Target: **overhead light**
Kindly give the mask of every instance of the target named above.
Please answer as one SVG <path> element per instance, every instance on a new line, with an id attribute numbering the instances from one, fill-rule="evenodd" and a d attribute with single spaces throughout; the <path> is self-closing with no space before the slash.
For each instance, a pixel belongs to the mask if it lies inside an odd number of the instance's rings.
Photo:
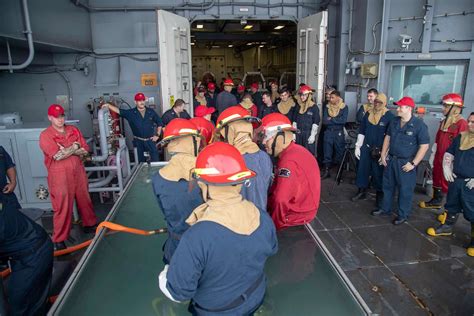
<path id="1" fill-rule="evenodd" d="M 231 44 L 229 44 L 228 47 L 231 48 L 234 46 Z"/>
<path id="2" fill-rule="evenodd" d="M 254 44 L 251 42 L 249 42 L 245 45 L 250 46 Z"/>
<path id="3" fill-rule="evenodd" d="M 193 42 L 191 42 L 191 45 L 195 45 L 195 43 Z"/>
<path id="4" fill-rule="evenodd" d="M 265 46 L 263 45 L 259 45 L 260 48 L 263 48 Z"/>
<path id="5" fill-rule="evenodd" d="M 279 25 L 274 28 L 275 30 L 279 30 L 285 27 L 285 25 Z"/>
<path id="6" fill-rule="evenodd" d="M 204 27 L 204 25 L 202 24 L 197 24 L 196 27 L 198 29 L 203 29 Z"/>
<path id="7" fill-rule="evenodd" d="M 245 28 L 243 29 L 248 30 L 253 28 L 253 25 L 249 24 L 248 24 L 243 27 Z"/>
<path id="8" fill-rule="evenodd" d="M 218 45 L 212 45 L 212 48 L 220 48 L 220 46 Z"/>

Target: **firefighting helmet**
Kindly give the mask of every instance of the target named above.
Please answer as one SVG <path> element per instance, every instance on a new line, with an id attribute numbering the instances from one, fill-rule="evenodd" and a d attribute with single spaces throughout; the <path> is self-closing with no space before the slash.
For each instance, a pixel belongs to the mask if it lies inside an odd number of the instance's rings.
<path id="1" fill-rule="evenodd" d="M 229 78 L 230 79 L 225 79 L 223 83 L 224 86 L 234 86 L 234 84 L 233 80 Z"/>
<path id="2" fill-rule="evenodd" d="M 312 93 L 312 89 L 311 87 L 307 85 L 304 85 L 300 87 L 298 91 L 298 95 L 299 93 L 300 95 Z"/>
<path id="3" fill-rule="evenodd" d="M 261 125 L 261 121 L 259 118 L 251 116 L 247 110 L 241 106 L 237 105 L 236 106 L 232 106 L 226 109 L 219 115 L 217 120 L 216 131 L 220 130 L 229 124 L 236 121 L 243 120 L 253 123 L 257 123 L 257 127 Z"/>
<path id="4" fill-rule="evenodd" d="M 262 124 L 260 128 L 260 136 L 263 142 L 267 141 L 269 139 L 279 133 L 286 131 L 296 132 L 296 129 L 292 125 L 289 119 L 284 115 L 280 113 L 272 113 L 265 116 L 262 120 Z"/>
<path id="5" fill-rule="evenodd" d="M 247 168 L 243 157 L 235 147 L 229 144 L 221 142 L 217 142 L 207 146 L 201 151 L 197 157 L 196 164 L 193 174 L 195 178 L 207 184 L 216 185 L 235 185 L 240 184 L 251 178 L 256 176 L 255 172 Z"/>
<path id="6" fill-rule="evenodd" d="M 213 124 L 209 121 L 205 119 L 202 117 L 195 117 L 190 120 L 195 126 L 196 126 L 203 138 L 203 140 L 204 146 L 210 143 L 212 136 L 214 128 Z"/>
<path id="7" fill-rule="evenodd" d="M 181 137 L 188 136 L 203 137 L 201 136 L 198 129 L 195 124 L 188 120 L 180 118 L 175 118 L 168 123 L 164 129 L 163 140 L 158 144 L 161 146 L 165 146 L 172 140 Z"/>
<path id="8" fill-rule="evenodd" d="M 452 105 L 457 106 L 461 108 L 463 108 L 463 101 L 462 97 L 459 94 L 451 93 L 443 96 L 442 100 L 442 104 L 445 105 Z"/>

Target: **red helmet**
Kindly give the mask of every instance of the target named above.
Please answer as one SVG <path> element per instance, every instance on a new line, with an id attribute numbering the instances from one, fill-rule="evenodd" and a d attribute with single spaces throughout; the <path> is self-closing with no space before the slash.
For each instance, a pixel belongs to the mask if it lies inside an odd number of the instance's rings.
<path id="1" fill-rule="evenodd" d="M 238 85 L 237 90 L 239 92 L 245 91 L 245 86 L 241 85 Z"/>
<path id="2" fill-rule="evenodd" d="M 262 124 L 260 128 L 264 135 L 263 140 L 264 141 L 271 138 L 279 132 L 284 131 L 290 131 L 295 132 L 296 130 L 292 125 L 290 120 L 284 115 L 280 113 L 272 113 L 265 116 L 262 120 Z"/>
<path id="3" fill-rule="evenodd" d="M 233 86 L 234 84 L 232 79 L 228 78 L 229 79 L 225 79 L 223 83 L 225 85 L 223 86 L 228 85 L 229 85 Z"/>
<path id="4" fill-rule="evenodd" d="M 218 116 L 216 129 L 219 130 L 230 123 L 240 120 L 245 120 L 253 123 L 257 123 L 256 127 L 260 126 L 261 120 L 256 117 L 252 117 L 246 109 L 239 105 L 235 106 L 232 106 L 226 109 Z"/>
<path id="5" fill-rule="evenodd" d="M 196 164 L 194 171 L 194 176 L 198 179 L 205 183 L 212 184 L 216 184 L 233 185 L 242 183 L 246 180 L 256 176 L 255 172 L 247 168 L 243 157 L 235 147 L 229 144 L 221 142 L 217 142 L 207 146 L 201 151 L 197 157 Z"/>
<path id="6" fill-rule="evenodd" d="M 214 90 L 216 87 L 215 83 L 211 82 L 209 82 L 207 86 L 208 90 Z"/>
<path id="7" fill-rule="evenodd" d="M 206 145 L 210 143 L 214 130 L 214 125 L 209 121 L 201 117 L 195 117 L 190 120 L 197 128 L 204 139 L 205 141 L 204 145 Z"/>
<path id="8" fill-rule="evenodd" d="M 180 118 L 175 118 L 168 123 L 164 129 L 164 133 L 163 138 L 159 145 L 164 146 L 168 144 L 172 140 L 180 137 L 189 136 L 200 136 L 199 131 L 195 124 L 188 120 Z"/>
<path id="9" fill-rule="evenodd" d="M 251 88 L 258 89 L 259 89 L 259 84 L 257 83 L 252 83 L 251 86 Z"/>
<path id="10" fill-rule="evenodd" d="M 305 94 L 312 93 L 312 89 L 311 87 L 307 85 L 304 85 L 300 87 L 298 91 L 299 94 Z"/>
<path id="11" fill-rule="evenodd" d="M 137 101 L 145 101 L 146 99 L 145 95 L 142 93 L 137 93 L 136 95 L 135 93 L 134 100 Z"/>
<path id="12" fill-rule="evenodd" d="M 459 94 L 451 93 L 443 96 L 442 101 L 443 104 L 448 105 L 454 105 L 462 108 L 463 106 L 463 101 L 462 97 Z"/>

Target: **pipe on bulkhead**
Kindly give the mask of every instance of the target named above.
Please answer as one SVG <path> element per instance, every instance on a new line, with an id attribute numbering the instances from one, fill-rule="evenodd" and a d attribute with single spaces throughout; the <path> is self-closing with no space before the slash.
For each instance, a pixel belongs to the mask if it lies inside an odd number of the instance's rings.
<path id="1" fill-rule="evenodd" d="M 105 117 L 106 117 L 105 113 L 109 111 L 107 108 L 103 108 L 98 111 L 98 117 L 100 144 L 100 149 L 101 155 L 99 156 L 93 156 L 92 159 L 93 162 L 102 162 L 106 160 L 108 158 L 109 154 L 107 138 L 107 131 L 106 124 L 109 124 L 106 121 Z"/>

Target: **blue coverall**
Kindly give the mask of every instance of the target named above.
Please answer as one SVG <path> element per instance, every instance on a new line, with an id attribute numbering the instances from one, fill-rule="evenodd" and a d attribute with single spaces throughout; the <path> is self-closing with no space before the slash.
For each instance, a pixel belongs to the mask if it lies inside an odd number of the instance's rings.
<path id="1" fill-rule="evenodd" d="M 266 285 L 266 279 L 264 273 L 264 268 L 267 258 L 277 252 L 277 238 L 274 224 L 266 211 L 260 210 L 260 225 L 251 235 L 244 235 L 238 234 L 219 224 L 211 221 L 200 221 L 188 229 L 183 235 L 179 245 L 172 259 L 167 275 L 167 287 L 172 297 L 179 301 L 191 300 L 191 310 L 194 314 L 203 315 L 249 315 L 257 309 L 263 301 Z"/>
<path id="2" fill-rule="evenodd" d="M 300 106 L 297 104 L 294 110 L 293 121 L 297 123 L 297 128 L 299 132 L 296 135 L 296 143 L 304 147 L 310 151 L 314 156 L 316 153 L 316 141 L 312 144 L 308 144 L 308 138 L 310 137 L 313 124 L 319 125 L 320 121 L 320 116 L 319 109 L 316 104 L 309 108 L 307 110 L 304 114 L 300 114 Z"/>
<path id="3" fill-rule="evenodd" d="M 203 203 L 200 187 L 195 183 L 190 191 L 190 182 L 183 180 L 176 182 L 165 179 L 157 172 L 152 179 L 153 189 L 162 212 L 167 223 L 168 237 L 163 246 L 163 262 L 168 265 L 178 245 L 182 234 L 190 227 L 185 221 L 196 207 Z"/>
<path id="4" fill-rule="evenodd" d="M 382 191 L 382 185 L 384 166 L 379 164 L 378 160 L 371 157 L 371 150 L 374 148 L 382 149 L 384 138 L 390 123 L 395 116 L 388 110 L 381 118 L 377 125 L 370 123 L 368 119 L 369 115 L 367 114 L 363 117 L 359 131 L 360 134 L 365 136 L 363 144 L 361 148 L 360 160 L 359 160 L 356 179 L 356 184 L 358 188 L 366 189 L 369 185 L 369 178 L 371 175 L 374 188 L 378 191 Z"/>
<path id="5" fill-rule="evenodd" d="M 15 167 L 15 165 L 11 157 L 5 149 L 1 146 L 0 147 L 0 192 L 4 190 L 3 189 L 7 184 L 7 170 Z M 15 193 L 11 192 L 8 196 L 11 196 L 12 200 L 16 202 L 17 206 L 17 208 L 21 208 Z"/>
<path id="6" fill-rule="evenodd" d="M 158 151 L 154 142 L 148 138 L 153 136 L 157 136 L 157 127 L 163 126 L 163 122 L 157 113 L 153 110 L 147 107 L 144 116 L 142 116 L 137 108 L 132 109 L 120 109 L 120 116 L 124 117 L 128 122 L 132 130 L 134 137 L 133 144 L 137 149 L 139 162 L 146 162 L 144 152 L 149 152 L 151 161 L 159 161 L 159 156 Z"/>
<path id="7" fill-rule="evenodd" d="M 242 187 L 241 194 L 247 200 L 255 204 L 259 209 L 266 210 L 267 208 L 267 204 L 268 192 L 272 181 L 273 165 L 270 156 L 265 152 L 261 150 L 255 153 L 247 153 L 242 155 L 248 168 L 256 173 L 256 177 L 249 180 L 249 184 Z"/>
<path id="8" fill-rule="evenodd" d="M 236 98 L 235 95 L 224 90 L 225 91 L 220 92 L 217 97 L 216 104 L 217 110 L 219 114 L 229 107 L 237 105 L 239 103 Z"/>
<path id="9" fill-rule="evenodd" d="M 5 261 L 9 261 L 12 272 L 8 279 L 8 299 L 10 310 L 9 315 L 44 315 L 52 277 L 53 259 L 53 245 L 48 235 L 44 229 L 30 219 L 17 208 L 17 200 L 11 195 L 6 195 L 0 192 L 0 260 Z"/>
<path id="10" fill-rule="evenodd" d="M 474 189 L 470 189 L 466 186 L 466 182 L 474 178 L 474 147 L 467 150 L 461 150 L 460 145 L 461 135 L 458 135 L 447 150 L 447 152 L 455 156 L 454 161 L 453 172 L 456 176 L 455 181 L 448 184 L 448 192 L 445 207 L 449 217 L 458 213 L 463 213 L 465 219 L 474 224 Z"/>
<path id="11" fill-rule="evenodd" d="M 323 146 L 324 154 L 323 163 L 327 168 L 333 161 L 333 153 L 335 153 L 335 163 L 340 163 L 342 160 L 345 148 L 344 126 L 347 121 L 348 113 L 348 107 L 346 106 L 340 110 L 338 115 L 335 117 L 329 117 L 328 110 L 327 106 L 323 108 L 323 119 L 322 123 L 325 128 L 323 139 Z"/>
<path id="12" fill-rule="evenodd" d="M 411 212 L 413 195 L 416 184 L 416 168 L 408 172 L 403 171 L 402 168 L 406 163 L 413 161 L 420 146 L 424 144 L 429 144 L 430 140 L 427 126 L 423 121 L 413 116 L 403 127 L 400 126 L 401 118 L 397 117 L 392 120 L 387 131 L 387 135 L 390 136 L 389 154 L 387 158 L 387 166 L 384 170 L 383 181 L 383 188 L 384 196 L 382 206 L 384 212 L 390 213 L 393 196 L 397 187 L 399 192 L 398 199 L 398 215 L 399 219 L 407 219 Z"/>

